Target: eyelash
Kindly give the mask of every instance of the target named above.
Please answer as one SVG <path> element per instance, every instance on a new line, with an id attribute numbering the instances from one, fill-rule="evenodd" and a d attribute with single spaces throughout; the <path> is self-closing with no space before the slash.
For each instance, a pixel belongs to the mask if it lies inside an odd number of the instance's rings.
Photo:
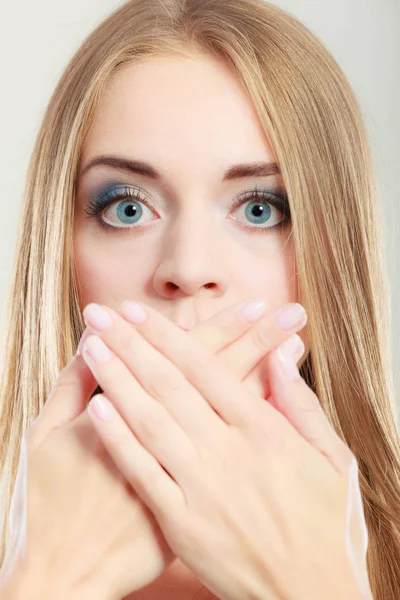
<path id="1" fill-rule="evenodd" d="M 141 202 L 151 210 L 156 210 L 147 199 L 142 197 L 138 189 L 119 185 L 104 194 L 99 198 L 92 198 L 85 210 L 88 219 L 95 217 L 101 227 L 107 230 L 126 230 L 130 231 L 134 229 L 141 231 L 148 229 L 149 225 L 135 225 L 124 227 L 119 227 L 108 224 L 103 219 L 99 218 L 100 213 L 119 200 L 130 199 Z M 252 231 L 257 234 L 266 234 L 288 223 L 291 219 L 289 204 L 286 196 L 278 196 L 267 189 L 255 187 L 239 196 L 231 205 L 231 210 L 238 208 L 251 200 L 259 200 L 276 208 L 283 214 L 283 219 L 278 223 L 271 227 L 261 227 L 239 224 L 241 228 Z"/>

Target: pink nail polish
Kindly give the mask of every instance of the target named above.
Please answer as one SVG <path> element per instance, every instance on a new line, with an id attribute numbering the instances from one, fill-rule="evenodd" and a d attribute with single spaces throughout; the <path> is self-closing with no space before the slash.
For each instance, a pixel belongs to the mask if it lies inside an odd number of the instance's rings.
<path id="1" fill-rule="evenodd" d="M 286 375 L 290 380 L 295 380 L 301 377 L 295 360 L 294 355 L 299 348 L 304 347 L 303 341 L 301 339 L 297 334 L 293 334 L 290 338 L 280 345 L 277 351 L 277 355 L 283 368 Z"/>
<path id="2" fill-rule="evenodd" d="M 87 338 L 91 333 L 90 329 L 88 328 L 86 328 L 83 333 L 79 342 L 77 350 L 76 355 L 81 355 L 82 353 L 84 343 Z"/>
<path id="3" fill-rule="evenodd" d="M 124 317 L 135 324 L 139 324 L 143 322 L 146 318 L 146 313 L 143 307 L 138 303 L 130 301 L 125 301 L 120 304 L 120 309 Z"/>
<path id="4" fill-rule="evenodd" d="M 84 350 L 86 350 L 94 361 L 99 362 L 105 362 L 111 360 L 113 354 L 107 346 L 99 336 L 95 335 L 91 335 L 84 343 Z"/>
<path id="5" fill-rule="evenodd" d="M 110 402 L 104 398 L 101 394 L 97 394 L 89 402 L 88 406 L 89 416 L 92 410 L 96 419 L 100 419 L 102 421 L 109 421 L 113 414 L 113 410 Z"/>
<path id="6" fill-rule="evenodd" d="M 266 302 L 262 300 L 257 300 L 246 304 L 241 313 L 243 317 L 246 321 L 251 322 L 256 320 L 263 315 L 266 311 L 268 306 Z"/>

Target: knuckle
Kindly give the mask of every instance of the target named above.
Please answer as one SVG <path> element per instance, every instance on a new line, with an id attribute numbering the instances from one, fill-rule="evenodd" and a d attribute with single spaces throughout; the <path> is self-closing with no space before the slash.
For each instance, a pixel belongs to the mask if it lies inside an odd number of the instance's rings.
<path id="1" fill-rule="evenodd" d="M 118 352 L 121 352 L 121 355 L 128 355 L 136 349 L 136 340 L 137 332 L 131 331 L 127 331 L 123 329 L 119 332 L 118 343 Z"/>
<path id="2" fill-rule="evenodd" d="M 189 379 L 194 379 L 198 378 L 200 372 L 206 373 L 215 369 L 216 360 L 216 356 L 204 348 L 199 351 L 196 355 L 195 360 L 187 360 L 185 366 L 185 371 Z M 190 358 L 188 355 L 188 359 Z"/>
<path id="3" fill-rule="evenodd" d="M 268 455 L 272 456 L 281 455 L 287 449 L 290 438 L 287 431 L 287 424 L 285 418 L 282 414 L 274 409 L 266 402 L 262 407 L 261 418 L 250 417 L 246 423 L 246 427 L 251 433 L 251 439 L 265 450 L 266 450 Z"/>
<path id="4" fill-rule="evenodd" d="M 177 393 L 182 387 L 182 376 L 172 371 L 174 370 L 170 368 L 162 368 L 157 369 L 157 374 L 153 377 L 151 379 L 146 386 L 149 393 L 157 400 L 161 401 L 166 397 Z"/>
<path id="5" fill-rule="evenodd" d="M 265 433 L 265 438 L 264 442 L 269 452 L 273 452 L 273 456 L 284 456 L 287 452 L 289 445 L 289 436 L 279 426 L 274 428 L 269 428 Z"/>
<path id="6" fill-rule="evenodd" d="M 77 379 L 76 373 L 72 372 L 70 367 L 70 363 L 69 363 L 60 370 L 53 384 L 52 390 L 58 388 L 70 387 L 76 385 Z"/>
<path id="7" fill-rule="evenodd" d="M 69 379 L 64 377 L 62 378 L 58 377 L 60 378 L 57 378 L 53 385 L 53 389 L 63 388 L 72 386 L 76 384 L 76 380 L 71 378 Z"/>
<path id="8" fill-rule="evenodd" d="M 198 356 L 196 357 L 196 361 L 197 365 L 201 367 L 203 369 L 207 369 L 215 364 L 215 355 L 208 351 L 204 350 L 204 352 L 200 352 Z"/>
<path id="9" fill-rule="evenodd" d="M 160 405 L 154 406 L 144 415 L 138 418 L 136 424 L 141 437 L 143 436 L 145 440 L 150 440 L 154 438 L 158 440 L 165 434 L 167 421 L 166 410 Z"/>
<path id="10" fill-rule="evenodd" d="M 271 344 L 271 339 L 269 335 L 269 330 L 265 326 L 259 327 L 255 327 L 252 331 L 252 340 L 254 344 L 258 349 L 264 353 L 270 348 Z"/>

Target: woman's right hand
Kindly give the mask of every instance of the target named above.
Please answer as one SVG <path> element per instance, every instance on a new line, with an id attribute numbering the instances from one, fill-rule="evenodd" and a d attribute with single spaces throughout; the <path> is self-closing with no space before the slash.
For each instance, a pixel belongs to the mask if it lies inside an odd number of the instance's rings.
<path id="1" fill-rule="evenodd" d="M 175 558 L 152 514 L 128 484 L 104 447 L 86 411 L 86 406 L 98 383 L 82 358 L 78 355 L 60 373 L 49 397 L 37 418 L 23 437 L 20 462 L 12 503 L 10 524 L 13 535 L 5 563 L 20 563 L 24 567 L 12 570 L 32 581 L 38 573 L 47 588 L 58 592 L 60 586 L 76 591 L 65 596 L 72 598 L 120 599 L 152 583 Z M 256 323 L 244 323 L 238 316 L 238 305 L 233 305 L 197 327 L 189 333 L 211 351 L 219 355 L 234 372 L 245 367 L 243 360 L 237 361 L 235 355 L 248 356 L 246 368 L 249 372 L 260 360 L 293 332 L 276 332 L 273 323 L 273 311 Z M 254 386 L 262 387 L 261 372 L 253 372 L 253 381 L 248 373 L 235 373 Z M 0 588 L 7 569 L 5 564 L 0 571 Z M 86 328 L 83 338 L 92 332 Z M 61 597 L 57 592 L 51 597 Z"/>
<path id="2" fill-rule="evenodd" d="M 127 482 L 105 448 L 86 411 L 87 404 L 98 384 L 81 356 L 75 356 L 59 374 L 51 392 L 39 415 L 22 438 L 20 459 L 12 501 L 10 519 L 11 543 L 0 571 L 0 588 L 9 582 L 25 580 L 27 588 L 38 587 L 38 598 L 47 594 L 55 598 L 110 600 L 127 596 L 153 582 L 175 558 L 166 541 L 153 515 Z M 238 321 L 236 306 L 224 310 L 191 332 L 205 346 L 217 345 L 219 350 L 239 337 L 239 347 L 243 341 L 242 334 L 255 324 Z M 260 344 L 253 341 L 256 352 L 251 353 L 252 344 L 248 344 L 247 350 L 256 365 L 260 357 Z M 87 328 L 82 337 L 82 341 L 92 332 Z"/>
<path id="3" fill-rule="evenodd" d="M 157 578 L 174 558 L 152 514 L 142 502 L 114 464 L 93 426 L 85 408 L 97 384 L 81 355 L 75 356 L 60 373 L 48 399 L 35 421 L 23 436 L 17 477 L 12 500 L 10 517 L 11 545 L 6 555 L 0 574 L 6 582 L 24 578 L 30 587 L 38 584 L 38 597 L 108 600 L 121 598 L 143 587 Z"/>

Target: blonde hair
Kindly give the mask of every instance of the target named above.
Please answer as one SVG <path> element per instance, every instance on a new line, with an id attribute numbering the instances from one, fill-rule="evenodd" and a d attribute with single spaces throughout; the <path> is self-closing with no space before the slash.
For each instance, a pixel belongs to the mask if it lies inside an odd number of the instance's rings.
<path id="1" fill-rule="evenodd" d="M 49 102 L 30 161 L 21 215 L 12 281 L 7 303 L 1 365 L 0 480 L 0 561 L 4 558 L 10 534 L 8 530 L 9 511 L 19 458 L 21 436 L 42 409 L 59 371 L 71 360 L 83 328 L 72 249 L 75 188 L 80 153 L 96 108 L 109 81 L 122 67 L 147 58 L 165 55 L 219 57 L 226 61 L 245 85 L 278 160 L 291 205 L 292 233 L 298 271 L 299 299 L 309 314 L 310 351 L 301 369 L 302 376 L 318 396 L 330 422 L 358 459 L 362 496 L 369 535 L 368 572 L 375 600 L 395 600 L 400 597 L 400 445 L 395 413 L 389 331 L 389 286 L 382 240 L 382 223 L 370 149 L 358 102 L 340 67 L 317 37 L 292 15 L 262 0 L 130 0 L 117 9 L 88 36 L 69 63 Z"/>

